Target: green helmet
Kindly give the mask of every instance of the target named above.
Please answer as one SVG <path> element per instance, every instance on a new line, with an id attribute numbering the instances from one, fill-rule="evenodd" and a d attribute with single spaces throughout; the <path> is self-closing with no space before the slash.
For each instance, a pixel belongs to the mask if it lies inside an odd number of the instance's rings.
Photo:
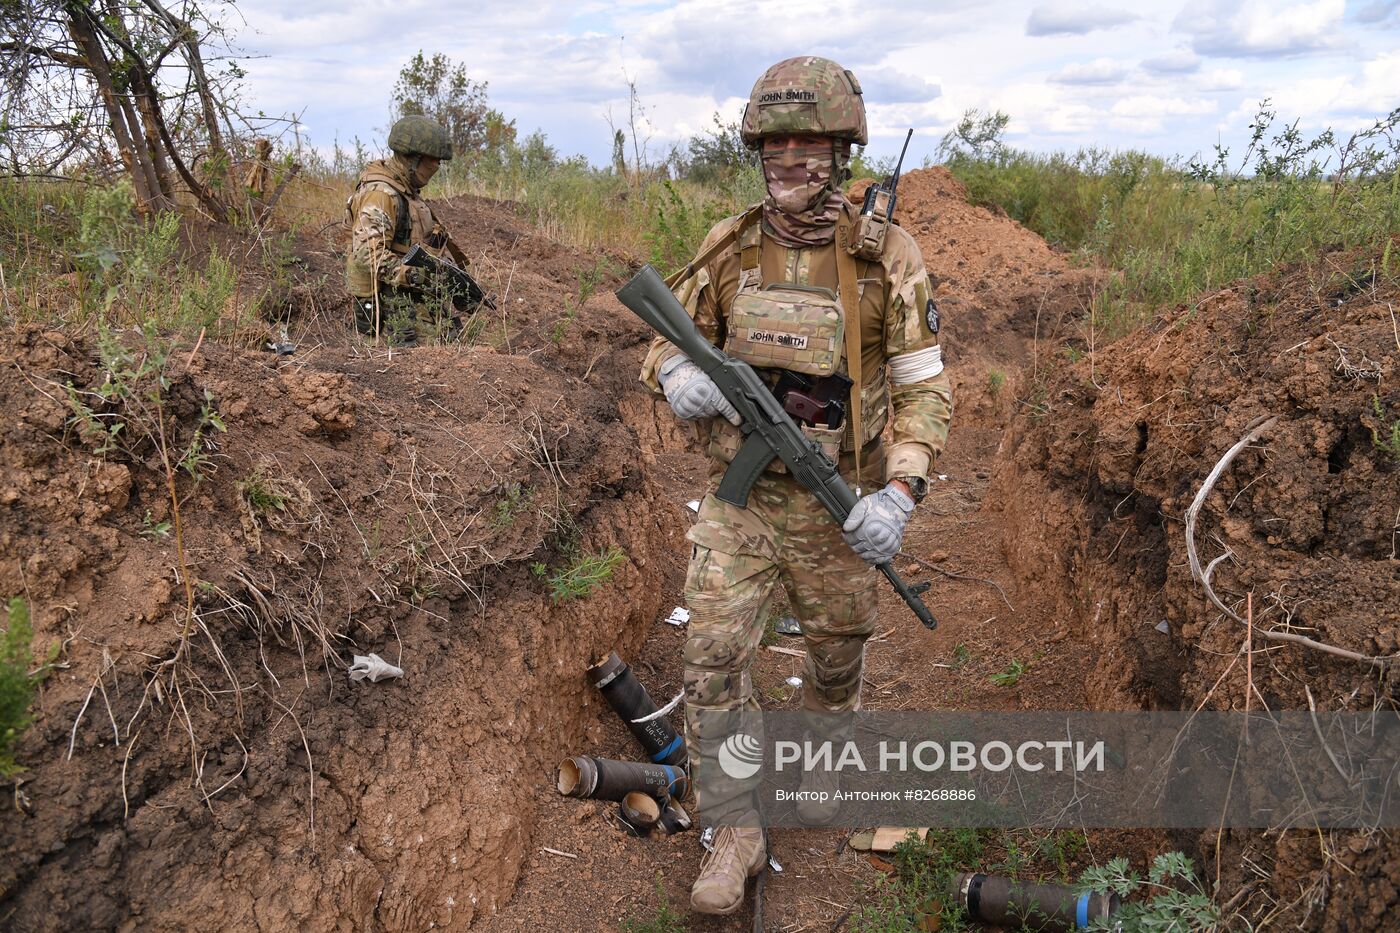
<path id="1" fill-rule="evenodd" d="M 831 60 L 808 55 L 782 61 L 769 68 L 755 83 L 742 120 L 741 133 L 744 143 L 750 148 L 758 148 L 765 136 L 783 134 L 808 134 L 829 136 L 862 145 L 868 142 L 867 122 L 860 84 L 852 73 Z"/>
<path id="2" fill-rule="evenodd" d="M 429 117 L 421 115 L 409 115 L 401 118 L 392 125 L 388 138 L 389 148 L 396 153 L 407 155 L 423 155 L 446 161 L 453 158 L 452 143 L 447 130 Z"/>

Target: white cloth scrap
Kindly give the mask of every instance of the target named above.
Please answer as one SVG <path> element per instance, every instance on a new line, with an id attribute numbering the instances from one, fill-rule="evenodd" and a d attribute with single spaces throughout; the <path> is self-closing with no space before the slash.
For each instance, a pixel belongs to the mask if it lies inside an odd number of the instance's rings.
<path id="1" fill-rule="evenodd" d="M 349 673 L 351 680 L 357 682 L 367 679 L 376 683 L 382 680 L 392 678 L 400 678 L 404 677 L 404 671 L 400 668 L 390 664 L 382 659 L 376 654 L 371 653 L 367 656 L 355 655 Z"/>

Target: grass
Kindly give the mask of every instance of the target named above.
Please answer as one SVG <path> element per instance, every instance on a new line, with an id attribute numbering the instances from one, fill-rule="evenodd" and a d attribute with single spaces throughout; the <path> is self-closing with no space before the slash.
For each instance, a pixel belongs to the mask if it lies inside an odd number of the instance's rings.
<path id="1" fill-rule="evenodd" d="M 181 244 L 181 216 L 174 211 L 148 218 L 137 215 L 129 181 L 101 186 L 80 181 L 36 182 L 0 178 L 0 254 L 6 256 L 0 313 L 7 322 L 39 322 L 49 326 L 60 323 L 87 330 L 154 323 L 158 328 L 193 335 L 205 332 L 214 339 L 249 342 L 255 330 L 256 302 L 243 302 L 238 291 L 238 271 L 228 258 L 211 249 L 200 262 L 193 262 Z"/>
<path id="2" fill-rule="evenodd" d="M 1087 838 L 1078 830 L 1039 830 L 933 829 L 922 842 L 912 837 L 897 845 L 892 856 L 893 870 L 881 877 L 864 893 L 863 902 L 849 917 L 852 933 L 899 933 L 935 929 L 948 933 L 981 929 L 955 907 L 951 883 L 959 872 L 971 871 L 1008 877 L 1012 880 L 1069 885 L 1078 891 L 1115 892 L 1126 902 L 1114 919 L 1123 921 L 1123 930 L 1204 931 L 1223 928 L 1220 910 L 1204 892 L 1189 858 L 1176 851 L 1155 856 L 1145 880 L 1130 870 L 1128 860 L 1117 857 L 1100 866 L 1084 864 L 1090 855 Z M 1095 922 L 1088 929 L 1109 931 L 1113 925 Z"/>
<path id="3" fill-rule="evenodd" d="M 549 586 L 552 602 L 557 604 L 589 596 L 611 577 L 612 571 L 627 558 L 625 552 L 615 545 L 602 552 L 589 554 L 580 551 L 568 556 L 565 566 L 551 574 L 547 565 L 541 562 L 532 563 L 530 570 L 535 576 L 545 578 Z"/>
<path id="4" fill-rule="evenodd" d="M 512 526 L 520 515 L 529 509 L 532 497 L 530 490 L 524 488 L 517 482 L 512 482 L 505 489 L 501 499 L 496 502 L 493 513 L 492 524 L 493 528 L 502 529 Z"/>
<path id="5" fill-rule="evenodd" d="M 1014 686 L 1027 669 L 1028 665 L 1014 658 L 1003 671 L 990 675 L 989 679 L 994 685 L 1005 687 Z"/>
<path id="6" fill-rule="evenodd" d="M 1378 450 L 1386 454 L 1399 465 L 1400 463 L 1400 417 L 1387 421 L 1385 407 L 1378 394 L 1373 394 L 1371 401 L 1375 419 L 1369 428 L 1373 445 Z"/>
<path id="7" fill-rule="evenodd" d="M 240 495 L 248 507 L 255 515 L 266 516 L 275 511 L 285 511 L 288 497 L 260 471 L 255 471 L 247 477 L 237 482 L 236 486 Z"/>
<path id="8" fill-rule="evenodd" d="M 29 710 L 42 674 L 30 675 L 32 631 L 28 607 L 24 600 L 16 597 L 8 601 L 6 629 L 0 636 L 0 779 L 9 780 L 21 770 L 14 758 L 15 747 L 32 720 Z"/>
<path id="9" fill-rule="evenodd" d="M 624 920 L 621 925 L 622 933 L 685 933 L 686 927 L 683 916 L 677 913 L 670 904 L 659 874 L 655 881 L 655 891 L 658 904 L 654 911 L 647 915 L 633 915 Z"/>
<path id="10" fill-rule="evenodd" d="M 953 907 L 952 883 L 957 873 L 967 871 L 1063 882 L 1070 881 L 1069 867 L 1087 850 L 1082 832 L 1061 831 L 1039 836 L 1032 830 L 931 829 L 923 841 L 911 837 L 898 844 L 893 852 L 893 870 L 865 893 L 867 902 L 851 914 L 850 927 L 853 933 L 887 933 L 933 929 L 954 933 L 978 929 Z"/>
<path id="11" fill-rule="evenodd" d="M 1006 382 L 1006 374 L 998 370 L 991 370 L 988 375 L 988 392 L 992 398 L 997 398 L 999 394 Z"/>
<path id="12" fill-rule="evenodd" d="M 954 647 L 952 665 L 953 669 L 959 669 L 966 665 L 971 659 L 971 651 L 965 643 L 957 643 Z"/>
<path id="13" fill-rule="evenodd" d="M 1309 261 L 1336 249 L 1365 248 L 1381 253 L 1400 224 L 1400 109 L 1345 139 L 1327 131 L 1308 139 L 1292 124 L 1281 123 L 1266 100 L 1251 124 L 1251 142 L 1238 157 L 1219 147 L 1211 160 L 1168 160 L 1140 152 L 1090 149 L 1045 155 L 1002 146 L 998 135 L 1005 124 L 971 114 L 943 143 L 947 168 L 964 183 L 973 203 L 995 206 L 1081 261 L 1122 272 L 1105 280 L 1094 301 L 1092 325 L 1105 339 L 1123 335 L 1151 315 L 1160 305 L 1187 302 L 1203 291 L 1292 262 Z"/>

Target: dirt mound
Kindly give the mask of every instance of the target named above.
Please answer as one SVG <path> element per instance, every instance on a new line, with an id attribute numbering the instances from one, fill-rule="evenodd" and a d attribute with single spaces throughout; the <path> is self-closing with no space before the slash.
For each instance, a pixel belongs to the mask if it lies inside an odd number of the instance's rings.
<path id="1" fill-rule="evenodd" d="M 1215 573 L 1214 589 L 1242 617 L 1250 593 L 1256 631 L 1285 630 L 1370 656 L 1400 651 L 1400 447 L 1392 442 L 1400 416 L 1400 339 L 1394 327 L 1400 288 L 1372 282 L 1366 257 L 1330 256 L 1325 263 L 1241 282 L 1160 316 L 1145 328 L 1050 377 L 1026 412 L 1013 422 L 994 475 L 991 497 L 1004 507 L 1007 557 L 1025 587 L 1034 587 L 1056 602 L 1051 641 L 1069 638 L 1098 646 L 1096 662 L 1085 675 L 1089 699 L 1097 708 L 1245 708 L 1245 665 L 1237 662 L 1246 630 L 1211 607 L 1187 568 L 1184 514 L 1216 462 L 1260 418 L 1276 416 L 1279 421 L 1226 468 L 1202 510 L 1197 536 L 1203 563 L 1230 551 Z M 1224 863 L 1225 878 L 1242 885 L 1239 855 L 1278 861 L 1273 890 L 1307 929 L 1377 929 L 1382 912 L 1395 909 L 1400 856 L 1394 838 L 1367 836 L 1327 843 L 1340 849 L 1325 864 L 1317 848 L 1243 834 Z M 1256 708 L 1390 709 L 1396 699 L 1395 674 L 1290 644 L 1266 643 L 1256 636 L 1252 675 Z M 1346 883 L 1347 895 L 1327 897 L 1328 886 Z M 1213 863 L 1214 835 L 1204 845 Z"/>
<path id="2" fill-rule="evenodd" d="M 1036 339 L 1048 339 L 1083 312 L 1096 272 L 1072 266 L 1067 258 L 1051 249 L 1043 239 L 1002 213 L 969 204 L 964 186 L 943 166 L 907 172 L 898 182 L 896 220 L 919 244 L 937 288 L 937 299 L 948 323 L 943 339 L 946 357 L 954 363 L 1024 364 Z M 848 196 L 859 205 L 869 182 L 854 183 Z"/>
<path id="3" fill-rule="evenodd" d="M 461 198 L 440 208 L 474 254 L 512 257 L 477 270 L 499 299 L 469 346 L 386 352 L 346 340 L 346 313 L 324 309 L 291 336 L 301 347 L 289 357 L 122 334 L 133 361 L 168 352 L 162 422 L 144 405 L 98 398 L 113 368 L 93 340 L 34 330 L 0 337 L 0 459 L 9 482 L 0 502 L 0 591 L 27 596 L 34 614 L 36 656 L 60 642 L 59 665 L 36 699 L 36 722 L 18 749 L 25 782 L 0 821 L 0 924 L 7 929 L 198 929 L 215 916 L 221 929 L 462 929 L 510 897 L 536 814 L 520 799 L 597 722 L 601 705 L 579 672 L 608 648 L 634 652 L 661 605 L 650 563 L 681 552 L 679 520 L 646 507 L 656 493 L 641 446 L 658 435 L 651 402 L 634 381 L 648 333 L 611 299 L 621 265 L 541 240 L 490 203 Z M 153 425 L 164 423 L 170 452 L 189 450 L 202 423 L 201 481 L 177 473 L 179 542 Z M 100 453 L 74 420 L 68 384 L 104 427 L 123 420 L 126 451 Z M 353 655 L 373 652 L 407 671 L 403 681 L 352 684 L 346 674 Z M 606 581 L 591 590 L 561 573 L 590 559 L 614 565 Z M 186 615 L 183 564 L 194 589 L 195 616 Z M 208 424 L 207 404 L 228 430 Z M 619 398 L 644 438 L 620 415 Z"/>

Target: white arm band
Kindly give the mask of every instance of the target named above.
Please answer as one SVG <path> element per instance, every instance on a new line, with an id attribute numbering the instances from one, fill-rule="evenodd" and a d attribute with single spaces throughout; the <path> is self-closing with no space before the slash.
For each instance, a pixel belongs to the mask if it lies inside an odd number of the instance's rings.
<path id="1" fill-rule="evenodd" d="M 939 375 L 944 370 L 941 354 L 941 346 L 935 345 L 921 350 L 888 358 L 891 383 L 898 385 L 903 385 L 921 382 Z"/>

